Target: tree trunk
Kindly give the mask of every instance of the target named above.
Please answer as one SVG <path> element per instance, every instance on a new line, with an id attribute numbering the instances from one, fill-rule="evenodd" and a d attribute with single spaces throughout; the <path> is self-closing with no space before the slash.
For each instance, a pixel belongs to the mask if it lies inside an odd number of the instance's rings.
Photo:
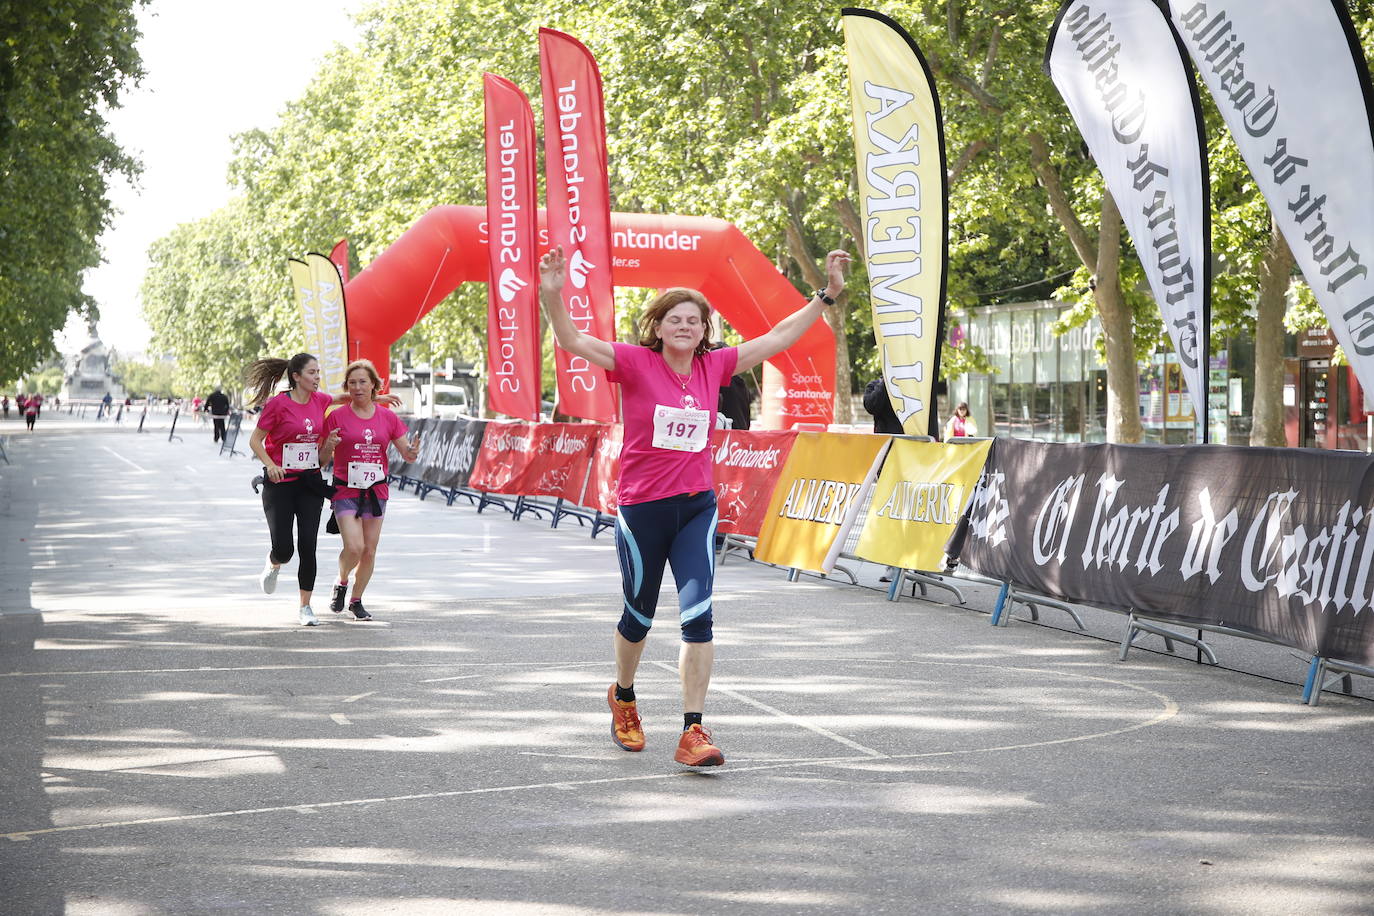
<path id="1" fill-rule="evenodd" d="M 1249 444 L 1260 446 L 1287 446 L 1282 397 L 1284 379 L 1283 350 L 1285 332 L 1283 322 L 1294 259 L 1277 223 L 1271 215 L 1271 234 L 1259 271 L 1259 290 L 1255 328 L 1255 378 L 1252 407 L 1252 426 Z"/>
<path id="2" fill-rule="evenodd" d="M 1121 221 L 1119 211 L 1110 193 L 1104 189 L 1099 233 L 1094 297 L 1102 326 L 1107 359 L 1108 401 L 1108 419 L 1107 438 L 1109 442 L 1139 443 L 1144 436 L 1139 414 L 1139 375 L 1134 342 L 1133 316 L 1121 290 L 1119 269 Z"/>
<path id="3" fill-rule="evenodd" d="M 1138 405 L 1139 374 L 1135 353 L 1132 315 L 1120 288 L 1120 243 L 1121 223 L 1119 211 L 1109 191 L 1104 188 L 1099 233 L 1095 240 L 1078 219 L 1054 167 L 1046 140 L 1033 131 L 1026 136 L 1032 151 L 1032 165 L 1046 193 L 1052 211 L 1060 222 L 1082 263 L 1094 272 L 1094 300 L 1102 326 L 1107 359 L 1108 397 L 1108 442 L 1139 442 L 1143 437 Z"/>

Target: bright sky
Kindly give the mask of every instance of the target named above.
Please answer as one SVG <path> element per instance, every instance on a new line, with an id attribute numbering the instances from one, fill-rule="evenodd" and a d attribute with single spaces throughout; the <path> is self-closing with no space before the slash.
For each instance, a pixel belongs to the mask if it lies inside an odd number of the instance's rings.
<path id="1" fill-rule="evenodd" d="M 228 201 L 231 191 L 226 182 L 232 135 L 251 128 L 275 126 L 283 105 L 301 95 L 324 55 L 338 43 L 351 44 L 356 33 L 351 18 L 365 0 L 238 0 L 213 5 L 192 0 L 154 0 L 140 14 L 143 37 L 139 47 L 147 77 L 108 118 L 120 145 L 143 160 L 144 170 L 138 192 L 121 183 L 112 189 L 112 200 L 120 212 L 101 241 L 107 263 L 86 275 L 85 290 L 101 304 L 100 336 L 105 344 L 127 354 L 144 351 L 151 333 L 141 316 L 139 290 L 147 265 L 147 247 L 181 223 L 201 218 Z M 79 348 L 88 339 L 84 323 L 70 322 L 58 346 L 63 350 Z"/>

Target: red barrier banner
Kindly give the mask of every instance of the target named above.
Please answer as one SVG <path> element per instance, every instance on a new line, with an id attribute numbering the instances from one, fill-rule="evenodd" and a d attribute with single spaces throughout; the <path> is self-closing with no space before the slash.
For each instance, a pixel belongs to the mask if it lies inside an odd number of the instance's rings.
<path id="1" fill-rule="evenodd" d="M 489 236 L 488 255 L 488 404 L 491 410 L 513 417 L 537 421 L 540 415 L 541 365 L 537 228 L 536 143 L 533 117 L 527 97 L 513 82 L 488 72 L 484 76 L 486 191 L 486 216 Z"/>
<path id="2" fill-rule="evenodd" d="M 525 421 L 493 422 L 488 423 L 481 447 L 468 482 L 469 488 L 484 492 L 514 494 L 519 492 L 514 487 L 534 458 L 533 446 L 536 425 Z"/>
<path id="3" fill-rule="evenodd" d="M 550 246 L 562 245 L 568 266 L 563 300 L 575 325 L 583 332 L 608 341 L 615 340 L 610 201 L 601 77 L 593 56 L 578 40 L 562 32 L 541 27 L 539 34 L 544 122 L 547 220 Z M 609 423 L 616 419 L 615 397 L 602 369 L 555 346 L 559 410 L 567 415 Z"/>
<path id="4" fill-rule="evenodd" d="M 623 443 L 623 426 L 617 424 L 600 427 L 601 431 L 592 459 L 584 497 L 581 504 L 608 514 L 615 514 L 618 509 L 618 483 L 620 455 Z"/>
<path id="5" fill-rule="evenodd" d="M 512 491 L 526 496 L 545 496 L 565 499 L 580 505 L 589 467 L 600 434 L 607 427 L 594 424 L 550 423 L 534 427 L 530 459 L 519 478 L 513 482 Z"/>
<path id="6" fill-rule="evenodd" d="M 716 430 L 712 436 L 714 479 L 718 505 L 718 531 L 756 537 L 761 529 L 772 494 L 797 436 L 796 430 Z"/>

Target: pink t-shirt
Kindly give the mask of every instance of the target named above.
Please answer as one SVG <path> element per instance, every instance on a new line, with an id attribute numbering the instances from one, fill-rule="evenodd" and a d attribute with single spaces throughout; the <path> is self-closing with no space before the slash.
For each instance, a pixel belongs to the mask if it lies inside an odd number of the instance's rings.
<path id="1" fill-rule="evenodd" d="M 282 392 L 267 401 L 257 421 L 257 427 L 266 431 L 264 447 L 271 461 L 279 466 L 282 462 L 282 450 L 285 442 L 320 443 L 324 434 L 325 410 L 332 402 L 332 396 L 316 390 L 305 404 L 296 403 L 289 392 Z M 285 479 L 294 479 L 304 472 L 297 470 L 285 471 Z"/>
<path id="2" fill-rule="evenodd" d="M 655 408 L 660 405 L 676 408 L 692 407 L 709 412 L 708 430 L 715 427 L 720 388 L 728 383 L 738 362 L 738 348 L 730 347 L 710 351 L 694 358 L 690 378 L 684 379 L 668 366 L 661 354 L 646 347 L 614 342 L 615 368 L 606 374 L 609 381 L 621 384 L 624 437 L 620 460 L 619 504 L 628 505 L 709 489 L 713 486 L 710 446 L 696 453 L 653 447 Z"/>
<path id="3" fill-rule="evenodd" d="M 325 435 L 336 428 L 340 430 L 340 440 L 334 451 L 334 482 L 337 488 L 334 499 L 357 498 L 362 494 L 360 490 L 340 485 L 348 476 L 349 462 L 376 463 L 381 465 L 380 481 L 370 489 L 380 499 L 388 499 L 389 491 L 386 481 L 389 468 L 388 447 L 391 442 L 408 434 L 406 426 L 391 410 L 375 404 L 373 416 L 366 419 L 359 417 L 350 404 L 345 404 L 331 413 L 325 421 Z"/>

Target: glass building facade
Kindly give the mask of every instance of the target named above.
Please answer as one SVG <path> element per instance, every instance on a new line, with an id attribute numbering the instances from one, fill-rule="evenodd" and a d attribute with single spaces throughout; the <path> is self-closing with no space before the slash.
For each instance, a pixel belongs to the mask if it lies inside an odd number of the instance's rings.
<path id="1" fill-rule="evenodd" d="M 1095 316 L 1086 324 L 1056 338 L 1051 328 L 1071 306 L 1051 300 L 980 307 L 963 316 L 962 327 L 951 328 L 949 343 L 956 347 L 968 342 L 981 347 L 995 372 L 988 374 L 971 373 L 948 381 L 948 402 L 940 414 L 947 417 L 950 406 L 966 400 L 980 434 L 1068 442 L 1106 442 L 1107 404 L 1106 370 L 1096 351 L 1101 326 Z M 1335 342 L 1324 328 L 1287 337 L 1284 401 L 1288 445 L 1370 451 L 1370 416 L 1362 388 L 1348 367 L 1330 364 Z M 1210 359 L 1207 390 L 1209 441 L 1219 444 L 1249 444 L 1254 386 L 1254 344 L 1247 335 L 1227 339 Z M 1161 350 L 1139 366 L 1139 407 L 1145 443 L 1188 444 L 1197 441 L 1195 410 L 1174 352 Z"/>

